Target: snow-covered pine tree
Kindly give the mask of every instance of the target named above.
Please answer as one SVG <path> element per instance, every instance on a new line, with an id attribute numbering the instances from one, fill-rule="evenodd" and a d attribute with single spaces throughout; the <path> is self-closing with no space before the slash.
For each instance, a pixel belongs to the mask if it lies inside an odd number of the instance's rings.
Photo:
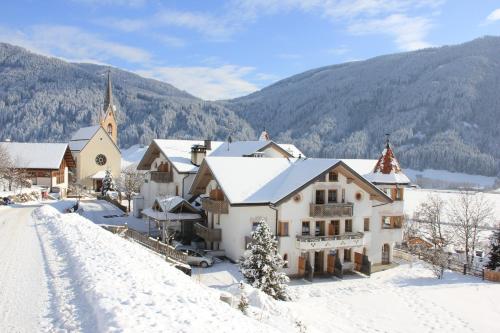
<path id="1" fill-rule="evenodd" d="M 289 300 L 286 283 L 289 279 L 284 272 L 279 272 L 285 263 L 282 257 L 277 251 L 277 242 L 271 232 L 269 227 L 265 221 L 261 219 L 252 235 L 252 239 L 249 248 L 240 264 L 240 269 L 246 281 L 254 287 L 259 289 L 276 299 L 281 300 Z"/>
<path id="2" fill-rule="evenodd" d="M 491 270 L 495 270 L 496 268 L 500 267 L 500 229 L 496 229 L 491 236 L 490 241 L 490 247 L 491 247 L 489 255 L 489 260 L 487 266 L 487 268 Z"/>
<path id="3" fill-rule="evenodd" d="M 240 300 L 238 304 L 238 308 L 242 313 L 247 314 L 248 309 L 249 305 L 249 301 L 245 293 L 244 289 L 244 285 L 241 281 L 240 286 Z"/>
<path id="4" fill-rule="evenodd" d="M 102 183 L 102 187 L 101 191 L 102 195 L 106 195 L 106 194 L 109 190 L 113 190 L 114 186 L 112 177 L 111 172 L 108 168 L 105 173 L 105 177 L 103 179 Z"/>

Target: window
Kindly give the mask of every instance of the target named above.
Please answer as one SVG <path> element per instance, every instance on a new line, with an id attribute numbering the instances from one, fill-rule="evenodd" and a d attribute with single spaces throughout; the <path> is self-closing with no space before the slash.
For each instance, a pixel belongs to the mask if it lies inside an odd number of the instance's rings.
<path id="1" fill-rule="evenodd" d="M 331 182 L 337 182 L 338 180 L 338 173 L 334 171 L 330 171 L 328 175 L 328 180 Z"/>
<path id="2" fill-rule="evenodd" d="M 389 217 L 387 216 L 383 216 L 382 219 L 382 228 L 387 229 L 397 229 L 401 228 L 403 223 L 404 217 L 402 216 L 393 216 Z"/>
<path id="3" fill-rule="evenodd" d="M 334 220 L 332 221 L 331 222 L 331 235 L 339 235 L 340 233 L 340 221 L 338 220 Z"/>
<path id="4" fill-rule="evenodd" d="M 337 201 L 337 190 L 328 190 L 328 203 L 336 203 Z"/>
<path id="5" fill-rule="evenodd" d="M 279 236 L 289 236 L 289 223 L 287 222 L 279 222 Z"/>
<path id="6" fill-rule="evenodd" d="M 324 204 L 325 202 L 325 191 L 323 190 L 316 190 L 315 195 L 315 203 L 318 204 Z"/>
<path id="7" fill-rule="evenodd" d="M 102 166 L 106 164 L 107 160 L 106 156 L 102 154 L 98 154 L 95 159 L 95 161 L 97 165 Z"/>
<path id="8" fill-rule="evenodd" d="M 284 264 L 283 268 L 288 268 L 288 254 L 285 253 L 283 256 L 283 259 L 285 263 Z"/>
<path id="9" fill-rule="evenodd" d="M 391 190 L 391 198 L 396 201 L 400 201 L 403 200 L 403 193 L 404 189 L 402 188 L 395 188 Z"/>
<path id="10" fill-rule="evenodd" d="M 323 221 L 316 221 L 315 226 L 315 236 L 324 236 L 325 234 L 324 225 L 325 227 L 325 222 Z"/>
<path id="11" fill-rule="evenodd" d="M 178 196 L 179 194 L 179 187 L 180 186 L 176 185 L 175 190 L 175 195 Z"/>
<path id="12" fill-rule="evenodd" d="M 350 219 L 346 219 L 345 222 L 345 232 L 352 232 L 352 220 Z"/>
<path id="13" fill-rule="evenodd" d="M 386 216 L 383 216 L 382 219 L 382 228 L 391 228 L 390 217 Z"/>
<path id="14" fill-rule="evenodd" d="M 111 124 L 108 124 L 107 129 L 108 135 L 112 136 L 113 130 L 113 128 Z"/>
<path id="15" fill-rule="evenodd" d="M 349 249 L 344 249 L 344 262 L 351 262 L 351 251 L 353 250 Z"/>
<path id="16" fill-rule="evenodd" d="M 355 197 L 357 201 L 358 201 L 362 200 L 362 196 L 361 192 L 356 192 Z"/>
<path id="17" fill-rule="evenodd" d="M 255 231 L 260 222 L 259 221 L 256 221 L 252 222 L 252 232 Z"/>
<path id="18" fill-rule="evenodd" d="M 310 235 L 310 225 L 309 221 L 303 221 L 302 224 L 302 234 L 303 236 Z"/>
<path id="19" fill-rule="evenodd" d="M 364 231 L 369 231 L 370 229 L 370 219 L 368 218 L 364 218 Z"/>

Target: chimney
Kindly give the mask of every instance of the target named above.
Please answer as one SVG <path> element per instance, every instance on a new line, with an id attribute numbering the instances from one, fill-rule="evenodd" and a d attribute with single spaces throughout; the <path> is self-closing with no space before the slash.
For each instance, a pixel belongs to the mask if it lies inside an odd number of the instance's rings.
<path id="1" fill-rule="evenodd" d="M 206 149 L 207 150 L 211 150 L 211 139 L 205 139 L 204 141 L 204 145 Z"/>
<path id="2" fill-rule="evenodd" d="M 206 147 L 203 145 L 196 144 L 191 147 L 191 163 L 197 166 L 200 166 L 203 160 L 206 155 Z"/>

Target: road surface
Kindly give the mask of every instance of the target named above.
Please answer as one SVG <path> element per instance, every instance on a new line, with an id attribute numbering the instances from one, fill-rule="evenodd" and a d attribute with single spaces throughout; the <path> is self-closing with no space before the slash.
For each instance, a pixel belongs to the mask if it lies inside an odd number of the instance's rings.
<path id="1" fill-rule="evenodd" d="M 28 206 L 0 207 L 0 332 L 35 332 L 48 325 L 46 319 L 49 300 L 49 293 L 46 276 L 46 267 L 41 244 L 34 221 L 31 217 L 32 212 L 38 205 L 26 205 Z"/>

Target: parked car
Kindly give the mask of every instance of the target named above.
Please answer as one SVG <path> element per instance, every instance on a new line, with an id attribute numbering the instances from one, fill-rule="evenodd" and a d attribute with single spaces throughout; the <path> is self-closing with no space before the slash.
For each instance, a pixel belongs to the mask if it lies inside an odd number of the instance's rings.
<path id="1" fill-rule="evenodd" d="M 187 254 L 187 263 L 190 265 L 196 265 L 205 268 L 213 265 L 214 263 L 214 258 L 211 256 L 204 254 L 201 250 L 189 249 L 180 249 L 180 251 L 186 254 Z"/>
<path id="2" fill-rule="evenodd" d="M 14 203 L 13 202 L 9 197 L 5 197 L 2 199 L 2 203 L 5 205 L 9 205 Z"/>

